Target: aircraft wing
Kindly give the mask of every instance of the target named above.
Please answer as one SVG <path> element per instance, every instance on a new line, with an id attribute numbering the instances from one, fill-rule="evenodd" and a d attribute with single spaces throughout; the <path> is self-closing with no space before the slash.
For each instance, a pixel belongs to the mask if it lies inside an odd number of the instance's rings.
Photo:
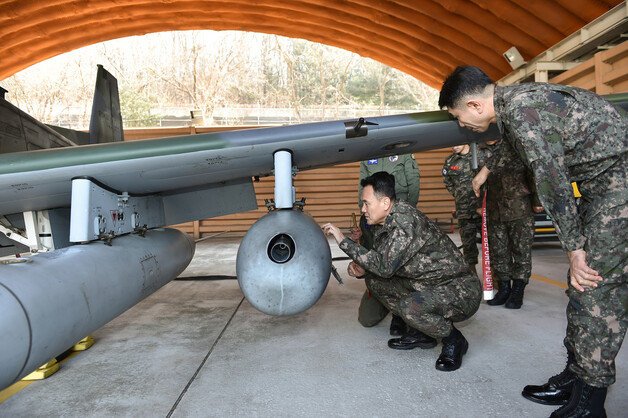
<path id="1" fill-rule="evenodd" d="M 302 170 L 377 157 L 444 147 L 490 137 L 491 133 L 480 136 L 460 128 L 443 111 L 368 118 L 361 124 L 359 120 L 338 121 L 270 128 L 234 131 L 130 142 L 113 143 L 14 153 L 0 155 L 0 215 L 70 206 L 72 191 L 72 180 L 81 177 L 92 179 L 109 189 L 134 195 L 157 195 L 165 197 L 202 189 L 208 186 L 250 181 L 251 177 L 273 175 L 273 154 L 279 150 L 287 150 L 292 154 L 293 165 Z M 163 220 L 168 224 L 192 220 L 173 215 Z M 200 213 L 193 216 L 205 217 Z"/>
<path id="2" fill-rule="evenodd" d="M 302 170 L 390 155 L 414 152 L 491 139 L 500 136 L 495 127 L 480 135 L 461 128 L 443 111 L 428 112 L 267 128 L 223 132 L 130 142 L 121 142 L 0 154 L 0 215 L 57 208 L 70 206 L 73 179 L 86 178 L 113 192 L 139 196 L 152 195 L 159 197 L 169 209 L 163 217 L 163 225 L 172 224 L 256 208 L 250 183 L 253 176 L 271 176 L 274 168 L 273 154 L 281 149 L 291 152 L 293 166 Z M 177 209 L 177 199 L 192 198 L 198 208 Z M 625 93 L 607 97 L 623 108 L 627 100 Z M 224 196 L 217 202 L 216 193 L 223 187 L 230 187 L 234 197 Z M 199 201 L 201 190 L 210 190 Z"/>

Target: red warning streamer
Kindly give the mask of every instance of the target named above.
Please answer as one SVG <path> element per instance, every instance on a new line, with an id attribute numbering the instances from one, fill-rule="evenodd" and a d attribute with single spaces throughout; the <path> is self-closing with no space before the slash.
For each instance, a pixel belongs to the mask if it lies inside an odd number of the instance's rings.
<path id="1" fill-rule="evenodd" d="M 486 199 L 486 193 L 485 191 L 482 203 L 482 272 L 483 278 L 482 282 L 483 286 L 483 292 L 484 300 L 491 300 L 494 296 L 494 292 L 492 275 L 490 263 L 490 258 L 488 241 L 487 222 Z"/>

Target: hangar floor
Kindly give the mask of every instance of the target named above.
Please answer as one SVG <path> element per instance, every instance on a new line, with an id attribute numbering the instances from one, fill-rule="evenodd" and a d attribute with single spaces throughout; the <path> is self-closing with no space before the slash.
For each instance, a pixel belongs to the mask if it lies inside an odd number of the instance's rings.
<path id="1" fill-rule="evenodd" d="M 558 244 L 535 244 L 533 280 L 526 290 L 525 304 L 520 311 L 482 305 L 477 315 L 459 326 L 471 344 L 461 369 L 450 373 L 438 372 L 433 366 L 441 348 L 398 352 L 387 348 L 389 318 L 374 328 L 362 328 L 355 319 L 364 284 L 345 275 L 347 261 L 335 262 L 346 283 L 341 287 L 333 278 L 321 300 L 307 312 L 293 317 L 275 318 L 260 313 L 245 302 L 235 280 L 174 281 L 93 334 L 97 343 L 87 351 L 64 360 L 61 370 L 47 380 L 30 384 L 0 405 L 0 416 L 22 417 L 77 416 L 181 417 L 268 416 L 378 416 L 463 417 L 547 417 L 556 407 L 539 405 L 523 399 L 519 394 L 524 384 L 541 383 L 564 367 L 566 357 L 561 344 L 566 322 L 564 312 L 567 299 L 560 286 L 566 271 L 566 260 Z M 238 239 L 214 238 L 198 244 L 197 255 L 183 276 L 234 275 Z M 618 381 L 609 391 L 606 405 L 609 418 L 624 416 L 628 406 L 628 353 L 624 346 L 617 359 Z M 333 256 L 343 255 L 333 243 Z"/>

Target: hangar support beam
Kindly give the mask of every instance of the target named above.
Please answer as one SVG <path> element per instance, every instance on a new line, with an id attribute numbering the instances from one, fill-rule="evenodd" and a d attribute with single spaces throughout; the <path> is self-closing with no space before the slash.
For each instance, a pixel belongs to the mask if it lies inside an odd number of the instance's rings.
<path id="1" fill-rule="evenodd" d="M 546 82 L 552 77 L 570 69 L 578 65 L 583 61 L 591 57 L 608 43 L 618 43 L 624 40 L 622 35 L 628 32 L 628 2 L 623 2 L 614 8 L 537 56 L 521 67 L 499 80 L 501 85 L 509 85 L 522 82 L 535 81 Z"/>

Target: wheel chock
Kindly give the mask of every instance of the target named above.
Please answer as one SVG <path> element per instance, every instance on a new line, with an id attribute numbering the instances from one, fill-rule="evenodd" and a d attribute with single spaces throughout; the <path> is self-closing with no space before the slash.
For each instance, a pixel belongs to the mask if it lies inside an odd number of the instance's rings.
<path id="1" fill-rule="evenodd" d="M 95 341 L 94 341 L 93 337 L 89 336 L 87 336 L 78 342 L 72 347 L 72 351 L 84 351 L 88 349 L 93 345 Z"/>
<path id="2" fill-rule="evenodd" d="M 60 368 L 60 366 L 54 357 L 53 359 L 39 367 L 39 368 L 32 372 L 28 375 L 21 379 L 24 381 L 29 381 L 42 380 L 47 378 L 57 372 Z"/>

